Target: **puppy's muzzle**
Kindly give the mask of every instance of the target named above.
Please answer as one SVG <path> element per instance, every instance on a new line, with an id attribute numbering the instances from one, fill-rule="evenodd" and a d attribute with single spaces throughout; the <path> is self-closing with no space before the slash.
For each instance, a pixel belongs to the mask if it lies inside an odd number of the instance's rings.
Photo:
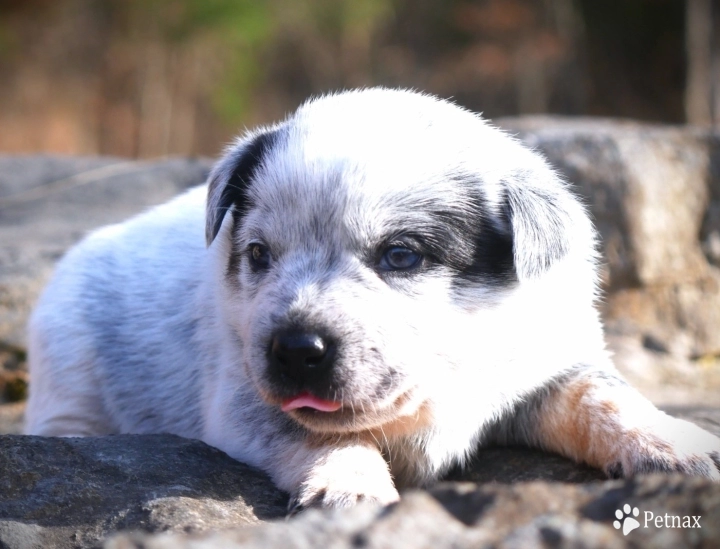
<path id="1" fill-rule="evenodd" d="M 272 339 L 269 354 L 269 365 L 272 373 L 291 381 L 299 387 L 311 386 L 326 379 L 332 370 L 336 353 L 336 344 L 332 340 L 317 333 L 294 330 L 286 330 L 276 333 Z"/>

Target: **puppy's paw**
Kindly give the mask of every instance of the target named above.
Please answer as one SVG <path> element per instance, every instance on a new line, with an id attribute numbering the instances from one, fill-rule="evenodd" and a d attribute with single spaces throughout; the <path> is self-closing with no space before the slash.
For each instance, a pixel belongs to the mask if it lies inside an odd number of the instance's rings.
<path id="1" fill-rule="evenodd" d="M 293 515 L 307 508 L 347 508 L 366 501 L 379 506 L 390 504 L 399 500 L 399 494 L 389 479 L 369 479 L 364 476 L 349 475 L 342 478 L 313 478 L 308 483 L 301 486 L 297 493 L 292 496 L 288 506 L 289 514 Z"/>
<path id="2" fill-rule="evenodd" d="M 706 477 L 720 482 L 720 439 L 712 434 L 689 422 L 664 415 L 650 428 L 629 430 L 618 454 L 618 459 L 607 464 L 604 471 L 612 478 L 628 477 L 638 474 L 661 472 L 667 473 L 677 472 L 689 475 Z"/>
<path id="3" fill-rule="evenodd" d="M 341 508 L 350 507 L 364 501 L 379 505 L 386 505 L 399 500 L 399 495 L 394 485 L 386 463 L 377 450 L 365 447 L 347 447 L 333 450 L 310 469 L 306 478 L 292 495 L 289 505 L 289 514 L 293 515 L 307 508 Z"/>

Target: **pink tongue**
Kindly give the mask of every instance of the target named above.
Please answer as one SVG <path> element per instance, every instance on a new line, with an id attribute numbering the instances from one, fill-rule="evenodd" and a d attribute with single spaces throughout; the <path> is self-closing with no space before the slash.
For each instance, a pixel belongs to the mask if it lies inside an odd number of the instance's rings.
<path id="1" fill-rule="evenodd" d="M 312 408 L 324 412 L 334 412 L 341 408 L 341 402 L 324 400 L 316 397 L 307 392 L 304 392 L 292 398 L 285 399 L 282 403 L 281 410 L 285 412 L 304 407 Z"/>

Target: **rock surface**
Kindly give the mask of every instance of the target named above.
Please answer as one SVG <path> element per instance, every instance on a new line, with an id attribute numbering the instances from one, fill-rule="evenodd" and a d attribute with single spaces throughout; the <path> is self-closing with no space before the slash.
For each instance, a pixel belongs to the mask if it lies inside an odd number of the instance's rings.
<path id="1" fill-rule="evenodd" d="M 704 131 L 686 127 L 671 127 L 616 120 L 538 116 L 499 120 L 500 124 L 529 145 L 541 151 L 585 199 L 602 236 L 604 256 L 608 269 L 606 279 L 608 290 L 696 279 L 705 275 L 707 263 L 701 248 L 700 230 L 709 205 L 711 151 L 708 143 L 712 136 Z"/>
<path id="2" fill-rule="evenodd" d="M 405 494 L 401 502 L 386 509 L 365 507 L 333 512 L 310 511 L 289 521 L 196 536 L 155 536 L 123 535 L 107 541 L 106 549 L 196 549 L 225 548 L 262 549 L 271 547 L 347 549 L 351 548 L 434 549 L 497 547 L 516 549 L 563 547 L 570 548 L 632 548 L 677 549 L 693 547 L 716 548 L 720 542 L 720 485 L 697 479 L 652 476 L 629 481 L 618 481 L 577 485 L 536 482 L 510 485 L 494 484 L 480 486 L 470 483 L 441 484 L 428 492 L 417 491 Z M 701 528 L 657 528 L 651 519 L 645 529 L 646 512 L 658 515 L 697 516 Z M 625 535 L 613 526 L 616 511 L 627 505 L 639 507 L 639 528 Z"/>
<path id="3" fill-rule="evenodd" d="M 717 135 L 696 128 L 663 126 L 624 121 L 539 116 L 500 120 L 501 125 L 546 155 L 584 197 L 601 235 L 606 266 L 605 280 L 608 298 L 604 316 L 610 320 L 621 319 L 624 325 L 610 328 L 627 332 L 630 324 L 642 336 L 662 343 L 659 349 L 688 357 L 720 356 L 720 272 L 708 259 L 714 260 L 712 241 L 720 245 L 720 149 Z"/>
<path id="4" fill-rule="evenodd" d="M 34 547 L 47 548 L 95 547 L 110 533 L 121 530 L 192 532 L 231 527 L 284 516 L 288 500 L 264 474 L 232 459 L 222 452 L 199 442 L 168 435 L 134 436 L 129 435 L 94 438 L 50 438 L 6 435 L 0 437 L 0 547 L 17 549 Z"/>
<path id="5" fill-rule="evenodd" d="M 128 535 L 113 542 L 112 547 L 201 547 L 224 546 L 274 547 L 292 537 L 291 547 L 350 547 L 362 532 L 368 531 L 367 547 L 383 547 L 402 542 L 411 548 L 434 542 L 440 547 L 475 547 L 477 543 L 518 538 L 517 547 L 546 535 L 562 538 L 573 547 L 588 536 L 594 544 L 618 538 L 608 523 L 618 504 L 629 502 L 656 513 L 693 507 L 694 514 L 703 513 L 720 526 L 720 486 L 689 479 L 628 482 L 603 482 L 603 473 L 554 455 L 524 448 L 490 448 L 480 451 L 465 471 L 456 470 L 447 475 L 448 483 L 430 490 L 431 497 L 421 492 L 404 495 L 401 504 L 383 512 L 371 509 L 335 514 L 309 513 L 285 524 L 191 539 L 186 535 L 259 524 L 284 517 L 288 498 L 261 472 L 234 461 L 225 454 L 202 443 L 168 435 L 130 435 L 90 438 L 52 438 L 0 435 L 0 548 L 21 549 L 40 547 L 75 548 L 97 548 L 108 535 L 125 531 Z M 685 417 L 720 435 L 720 411 L 695 408 L 675 411 L 678 416 Z M 720 543 L 720 534 L 711 528 L 702 535 L 714 535 Z M 686 538 L 670 537 L 673 543 L 684 543 Z M 596 510 L 591 515 L 583 514 L 588 507 Z M 415 537 L 404 538 L 409 531 L 416 531 Z M 182 534 L 179 538 L 166 537 L 172 533 Z M 458 520 L 450 522 L 447 512 Z M 161 537 L 146 536 L 163 532 Z"/>
<path id="6" fill-rule="evenodd" d="M 140 162 L 111 158 L 83 158 L 40 156 L 0 156 L 0 343 L 22 348 L 25 344 L 25 326 L 30 310 L 47 280 L 56 262 L 68 248 L 93 228 L 120 221 L 167 200 L 188 188 L 204 181 L 211 164 L 208 160 L 176 159 Z"/>

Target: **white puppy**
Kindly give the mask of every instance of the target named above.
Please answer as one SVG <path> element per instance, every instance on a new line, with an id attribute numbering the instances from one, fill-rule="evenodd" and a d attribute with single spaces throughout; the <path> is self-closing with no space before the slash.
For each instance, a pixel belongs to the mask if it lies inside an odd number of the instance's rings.
<path id="1" fill-rule="evenodd" d="M 310 100 L 284 122 L 249 133 L 232 145 L 212 172 L 208 183 L 125 223 L 97 230 L 66 255 L 41 299 L 30 324 L 31 393 L 27 415 L 27 433 L 47 435 L 89 435 L 167 432 L 202 440 L 268 472 L 276 484 L 293 495 L 293 510 L 309 505 L 348 506 L 363 498 L 386 504 L 399 498 L 396 487 L 425 484 L 469 457 L 479 444 L 521 443 L 554 451 L 621 477 L 651 471 L 678 471 L 719 479 L 720 440 L 691 424 L 666 416 L 619 378 L 604 348 L 602 328 L 594 304 L 597 280 L 594 230 L 582 206 L 542 158 L 468 111 L 428 95 L 374 88 Z"/>

